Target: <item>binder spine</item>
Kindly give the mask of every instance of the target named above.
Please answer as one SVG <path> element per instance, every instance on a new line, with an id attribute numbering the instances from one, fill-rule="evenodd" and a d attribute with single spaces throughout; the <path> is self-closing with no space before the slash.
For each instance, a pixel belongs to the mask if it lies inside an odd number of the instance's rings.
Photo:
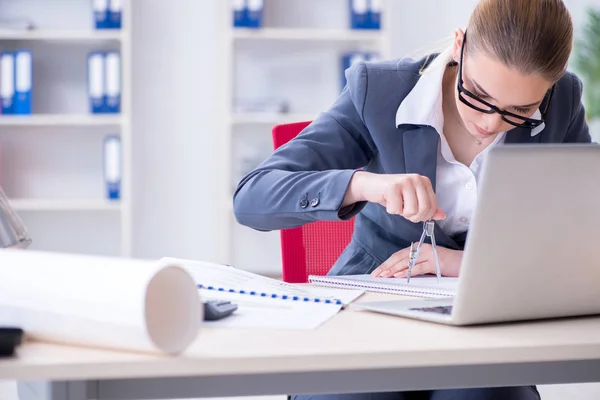
<path id="1" fill-rule="evenodd" d="M 122 18 L 123 0 L 109 0 L 109 3 L 107 17 L 107 27 L 113 29 L 121 29 L 122 25 Z"/>
<path id="2" fill-rule="evenodd" d="M 106 185 L 106 191 L 108 199 L 115 200 L 120 199 L 121 195 L 122 168 L 121 167 L 121 141 L 119 136 L 115 135 L 110 135 L 105 138 L 104 145 L 104 177 Z"/>
<path id="3" fill-rule="evenodd" d="M 246 14 L 247 16 L 246 5 L 246 0 L 232 0 L 233 22 L 233 27 L 247 27 L 247 21 Z"/>
<path id="4" fill-rule="evenodd" d="M 369 0 L 349 0 L 350 20 L 350 25 L 351 29 L 368 29 L 369 8 L 368 3 Z"/>
<path id="5" fill-rule="evenodd" d="M 246 21 L 247 27 L 254 28 L 260 28 L 262 25 L 264 2 L 263 0 L 247 0 L 246 7 Z"/>
<path id="6" fill-rule="evenodd" d="M 383 0 L 370 0 L 370 5 L 368 15 L 368 25 L 369 29 L 380 30 L 381 28 L 382 1 Z"/>
<path id="7" fill-rule="evenodd" d="M 104 69 L 105 67 L 106 91 L 106 98 L 105 111 L 108 113 L 119 113 L 121 108 L 121 61 L 120 52 L 113 51 L 105 54 L 105 62 Z"/>
<path id="8" fill-rule="evenodd" d="M 2 114 L 14 114 L 14 99 L 15 89 L 14 87 L 15 81 L 14 77 L 15 73 L 15 60 L 13 52 L 0 52 L 0 92 L 1 110 Z"/>
<path id="9" fill-rule="evenodd" d="M 25 50 L 20 50 L 15 53 L 15 89 L 14 110 L 14 114 L 31 114 L 32 110 L 31 104 L 32 94 L 32 81 L 33 77 L 32 64 L 32 52 Z"/>
<path id="10" fill-rule="evenodd" d="M 198 284 L 198 289 L 205 290 L 211 290 L 220 292 L 224 292 L 240 294 L 244 295 L 255 296 L 265 298 L 271 298 L 285 300 L 304 302 L 343 305 L 342 301 L 338 299 L 324 299 L 312 297 L 285 295 L 256 291 L 238 290 L 229 288 L 225 288 L 212 286 L 207 286 Z"/>
<path id="11" fill-rule="evenodd" d="M 93 13 L 94 25 L 96 29 L 106 29 L 110 27 L 110 23 L 108 13 L 108 0 L 93 0 Z"/>
<path id="12" fill-rule="evenodd" d="M 88 90 L 90 105 L 90 111 L 93 113 L 103 113 L 105 106 L 105 88 L 104 55 L 100 52 L 91 52 L 88 57 Z"/>

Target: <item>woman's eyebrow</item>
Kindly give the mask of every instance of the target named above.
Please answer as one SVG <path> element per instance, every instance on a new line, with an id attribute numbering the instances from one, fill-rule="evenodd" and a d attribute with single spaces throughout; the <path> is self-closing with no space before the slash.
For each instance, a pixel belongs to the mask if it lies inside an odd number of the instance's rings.
<path id="1" fill-rule="evenodd" d="M 482 95 L 491 99 L 492 100 L 497 102 L 497 100 L 487 93 L 474 79 L 471 80 L 473 84 Z M 539 104 L 543 101 L 543 99 L 533 103 L 524 105 L 514 105 L 511 107 L 522 108 L 527 108 L 532 107 Z"/>

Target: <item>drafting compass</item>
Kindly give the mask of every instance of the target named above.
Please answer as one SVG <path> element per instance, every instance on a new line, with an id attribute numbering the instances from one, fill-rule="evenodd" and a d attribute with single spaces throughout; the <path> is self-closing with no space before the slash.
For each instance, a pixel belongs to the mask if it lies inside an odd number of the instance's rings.
<path id="1" fill-rule="evenodd" d="M 414 243 L 411 242 L 407 278 L 407 282 L 411 282 L 410 281 L 412 270 L 417 260 L 423 243 L 426 236 L 430 237 L 432 249 L 436 265 L 436 274 L 438 282 L 439 282 L 441 276 L 439 260 L 437 254 L 435 238 L 434 232 L 435 224 L 431 219 L 427 221 L 423 222 L 423 231 L 418 244 L 416 248 L 414 247 Z"/>

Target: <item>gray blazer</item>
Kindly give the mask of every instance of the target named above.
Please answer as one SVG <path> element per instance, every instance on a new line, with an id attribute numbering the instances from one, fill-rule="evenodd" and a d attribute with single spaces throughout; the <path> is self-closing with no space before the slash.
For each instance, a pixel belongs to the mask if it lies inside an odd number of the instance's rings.
<path id="1" fill-rule="evenodd" d="M 234 212 L 238 223 L 263 231 L 296 227 L 318 220 L 344 220 L 356 216 L 353 239 L 328 273 L 333 275 L 369 273 L 395 252 L 418 240 L 422 231 L 422 223 L 415 224 L 400 216 L 388 214 L 383 206 L 372 203 L 358 203 L 347 213 L 340 213 L 340 207 L 350 180 L 356 169 L 385 174 L 417 173 L 429 177 L 435 189 L 436 163 L 439 134 L 430 126 L 396 125 L 395 119 L 397 108 L 419 79 L 419 70 L 424 60 L 405 60 L 373 63 L 358 63 L 346 71 L 347 86 L 329 110 L 321 114 L 293 140 L 278 149 L 258 167 L 241 180 L 234 194 Z M 532 137 L 530 129 L 515 128 L 506 133 L 505 143 L 538 143 L 591 142 L 590 134 L 584 117 L 585 112 L 581 102 L 582 83 L 573 73 L 567 73 L 557 84 L 543 132 Z M 454 249 L 463 249 L 467 232 L 450 237 L 436 226 L 435 236 L 438 245 Z"/>

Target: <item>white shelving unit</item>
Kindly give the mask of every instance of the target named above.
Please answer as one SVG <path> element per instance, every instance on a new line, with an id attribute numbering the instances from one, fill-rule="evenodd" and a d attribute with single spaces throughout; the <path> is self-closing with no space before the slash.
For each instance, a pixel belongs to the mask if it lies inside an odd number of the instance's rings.
<path id="1" fill-rule="evenodd" d="M 50 30 L 40 29 L 41 30 L 21 31 L 12 31 L 0 30 L 0 39 L 5 40 L 26 40 L 49 41 L 74 41 L 72 42 L 82 41 L 95 42 L 99 40 L 121 40 L 127 33 L 121 30 L 105 30 L 79 29 L 70 30 L 68 29 L 54 29 Z"/>
<path id="2" fill-rule="evenodd" d="M 4 115 L 0 116 L 0 126 L 42 127 L 61 126 L 67 127 L 103 126 L 120 126 L 123 120 L 121 115 L 107 116 L 88 114 L 59 114 L 35 115 Z"/>
<path id="3" fill-rule="evenodd" d="M 11 199 L 11 204 L 14 209 L 18 211 L 101 211 L 117 211 L 121 208 L 120 204 L 108 201 L 100 200 L 80 200 L 76 199 L 72 200 L 54 199 L 20 199 Z"/>
<path id="4" fill-rule="evenodd" d="M 346 29 L 301 28 L 267 28 L 258 29 L 240 28 L 234 28 L 233 36 L 235 40 L 239 41 L 246 40 L 258 40 L 263 41 L 267 40 L 271 41 L 275 40 L 292 41 L 314 41 L 337 42 L 378 42 L 382 39 L 381 32 L 377 31 L 350 31 Z"/>
<path id="5" fill-rule="evenodd" d="M 132 152 L 131 103 L 131 0 L 123 0 L 122 29 L 95 30 L 91 0 L 0 0 L 0 14 L 3 20 L 27 18 L 33 25 L 33 30 L 0 30 L 0 50 L 21 48 L 31 50 L 33 59 L 32 115 L 0 115 L 0 172 L 2 187 L 23 220 L 33 240 L 32 249 L 96 254 L 127 257 L 131 255 L 132 230 L 131 189 Z M 121 57 L 121 114 L 92 114 L 89 108 L 87 74 L 87 58 L 90 51 L 119 50 Z M 106 136 L 115 134 L 121 137 L 123 177 L 120 200 L 108 200 L 103 177 L 103 143 Z"/>
<path id="6" fill-rule="evenodd" d="M 226 135 L 224 152 L 230 157 L 223 164 L 229 166 L 230 181 L 225 187 L 223 212 L 230 217 L 227 235 L 230 239 L 228 262 L 240 268 L 268 275 L 277 275 L 281 273 L 280 232 L 258 232 L 238 224 L 233 215 L 231 206 L 233 189 L 243 174 L 254 167 L 272 152 L 271 127 L 281 123 L 313 120 L 318 113 L 329 108 L 341 91 L 343 54 L 352 51 L 369 51 L 378 53 L 379 58 L 389 58 L 391 53 L 390 14 L 390 0 L 383 0 L 382 26 L 380 30 L 351 30 L 348 0 L 265 0 L 262 28 L 237 28 L 233 26 L 232 1 L 228 0 L 223 2 L 225 45 L 222 53 L 223 64 L 228 72 L 222 84 L 226 94 L 222 128 Z M 286 102 L 289 110 L 285 113 L 269 112 L 236 112 L 238 100 L 260 101 L 265 100 Z"/>

